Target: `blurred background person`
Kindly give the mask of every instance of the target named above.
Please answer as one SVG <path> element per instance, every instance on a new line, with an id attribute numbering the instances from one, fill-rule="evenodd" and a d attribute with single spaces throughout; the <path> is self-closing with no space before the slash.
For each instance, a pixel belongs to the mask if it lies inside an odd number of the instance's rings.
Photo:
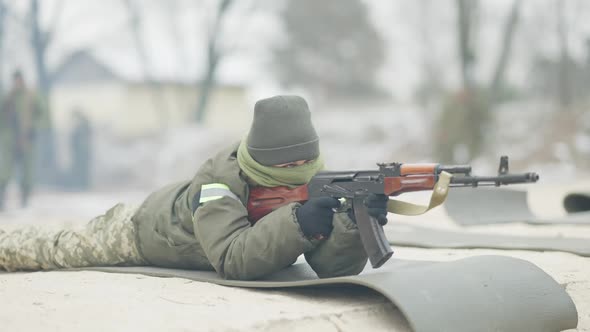
<path id="1" fill-rule="evenodd" d="M 39 128 L 42 112 L 41 106 L 35 92 L 27 87 L 21 70 L 16 70 L 13 75 L 12 88 L 2 104 L 1 111 L 1 130 L 0 137 L 2 154 L 0 168 L 0 210 L 4 207 L 6 187 L 15 174 L 19 173 L 20 177 L 19 181 L 21 197 L 21 203 L 23 207 L 27 206 L 33 187 L 34 179 L 33 169 L 35 153 L 34 149 L 36 136 Z"/>
<path id="2" fill-rule="evenodd" d="M 68 183 L 72 189 L 81 190 L 88 190 L 91 185 L 91 158 L 93 150 L 92 147 L 92 131 L 90 121 L 80 108 L 76 108 L 73 114 L 73 118 L 74 124 L 69 139 L 71 158 L 71 164 Z"/>

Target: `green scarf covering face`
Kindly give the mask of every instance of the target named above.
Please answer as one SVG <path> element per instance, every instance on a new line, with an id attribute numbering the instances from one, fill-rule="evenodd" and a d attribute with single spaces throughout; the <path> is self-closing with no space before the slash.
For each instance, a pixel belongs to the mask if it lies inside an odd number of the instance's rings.
<path id="1" fill-rule="evenodd" d="M 322 157 L 320 156 L 316 159 L 303 165 L 287 168 L 275 167 L 262 165 L 252 158 L 247 149 L 246 143 L 246 139 L 242 139 L 237 152 L 238 163 L 243 172 L 251 179 L 258 184 L 265 187 L 287 186 L 293 188 L 308 183 L 315 174 L 323 168 L 324 164 Z"/>

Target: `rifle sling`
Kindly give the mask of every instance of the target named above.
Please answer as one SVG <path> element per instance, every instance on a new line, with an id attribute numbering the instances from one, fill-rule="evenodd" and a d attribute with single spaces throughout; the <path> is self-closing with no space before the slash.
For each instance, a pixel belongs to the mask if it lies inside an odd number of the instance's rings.
<path id="1" fill-rule="evenodd" d="M 435 185 L 428 206 L 391 199 L 388 201 L 387 208 L 388 212 L 403 215 L 414 216 L 423 214 L 435 207 L 441 205 L 445 200 L 448 194 L 448 189 L 452 176 L 450 173 L 442 171 L 439 176 L 439 179 Z"/>

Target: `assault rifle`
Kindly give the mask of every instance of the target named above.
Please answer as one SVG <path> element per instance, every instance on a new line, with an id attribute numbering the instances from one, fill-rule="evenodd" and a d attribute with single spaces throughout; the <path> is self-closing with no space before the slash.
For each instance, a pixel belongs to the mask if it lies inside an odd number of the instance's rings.
<path id="1" fill-rule="evenodd" d="M 535 183 L 540 177 L 535 173 L 509 174 L 508 157 L 504 156 L 500 158 L 500 164 L 497 176 L 471 176 L 471 165 L 454 165 L 450 166 L 438 164 L 381 163 L 378 170 L 356 171 L 332 171 L 320 172 L 310 180 L 308 184 L 291 189 L 287 187 L 255 187 L 251 189 L 248 204 L 249 219 L 253 223 L 279 207 L 292 202 L 298 202 L 303 203 L 311 198 L 325 196 L 344 199 L 343 209 L 353 209 L 363 246 L 374 269 L 384 264 L 391 256 L 393 252 L 386 238 L 382 227 L 375 218 L 369 215 L 364 202 L 369 194 L 384 194 L 388 196 L 397 196 L 403 193 L 416 191 L 433 190 L 445 171 L 445 176 L 450 176 L 448 187 L 463 187 L 496 186 L 524 183 Z"/>

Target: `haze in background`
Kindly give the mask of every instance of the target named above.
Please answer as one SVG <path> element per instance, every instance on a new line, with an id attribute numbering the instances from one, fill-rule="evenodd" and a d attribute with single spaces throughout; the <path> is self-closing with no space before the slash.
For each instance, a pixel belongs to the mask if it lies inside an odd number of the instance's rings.
<path id="1" fill-rule="evenodd" d="M 587 173 L 590 168 L 590 26 L 590 3 L 582 0 L 444 0 L 397 1 L 227 0 L 108 0 L 99 2 L 83 0 L 0 1 L 0 90 L 4 96 L 10 91 L 10 78 L 15 68 L 21 68 L 28 83 L 45 100 L 50 126 L 45 140 L 39 142 L 38 183 L 52 189 L 93 190 L 154 189 L 168 182 L 192 177 L 202 162 L 224 146 L 246 134 L 255 100 L 281 93 L 301 94 L 310 101 L 329 169 L 370 168 L 381 161 L 472 163 L 478 172 L 495 172 L 499 155 L 510 155 L 513 171 L 537 170 L 547 182 L 566 181 Z"/>

